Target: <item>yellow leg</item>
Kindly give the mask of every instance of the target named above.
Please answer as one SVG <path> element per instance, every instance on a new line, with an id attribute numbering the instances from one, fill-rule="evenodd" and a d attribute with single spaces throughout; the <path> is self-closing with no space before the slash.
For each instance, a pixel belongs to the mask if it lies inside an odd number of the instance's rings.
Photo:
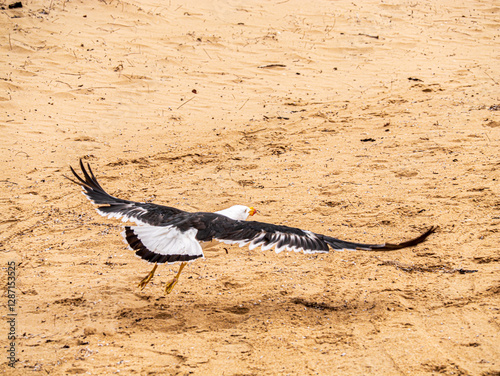
<path id="1" fill-rule="evenodd" d="M 141 287 L 141 290 L 143 290 L 153 277 L 158 265 L 156 262 L 153 268 L 149 274 L 142 280 L 139 282 L 138 287 Z"/>
<path id="2" fill-rule="evenodd" d="M 186 266 L 187 262 L 182 262 L 179 270 L 177 274 L 169 284 L 168 283 L 165 290 L 166 294 L 170 294 L 174 287 L 178 281 L 180 275 L 184 267 Z"/>

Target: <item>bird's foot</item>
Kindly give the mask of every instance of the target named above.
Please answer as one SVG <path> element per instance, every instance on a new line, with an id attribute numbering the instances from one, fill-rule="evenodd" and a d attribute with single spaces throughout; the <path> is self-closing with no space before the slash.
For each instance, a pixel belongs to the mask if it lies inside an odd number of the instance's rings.
<path id="1" fill-rule="evenodd" d="M 165 292 L 166 294 L 170 294 L 174 287 L 177 283 L 178 282 L 178 278 L 176 276 L 171 282 L 166 285 Z"/>
<path id="2" fill-rule="evenodd" d="M 144 279 L 139 282 L 138 287 L 140 287 L 142 291 L 143 290 L 153 277 L 157 267 L 157 264 L 155 264 L 155 265 L 151 271 Z"/>
<path id="3" fill-rule="evenodd" d="M 181 273 L 183 269 L 187 264 L 187 262 L 182 262 L 178 272 L 176 275 L 169 284 L 168 283 L 165 289 L 166 294 L 170 294 L 174 287 L 178 281 Z"/>

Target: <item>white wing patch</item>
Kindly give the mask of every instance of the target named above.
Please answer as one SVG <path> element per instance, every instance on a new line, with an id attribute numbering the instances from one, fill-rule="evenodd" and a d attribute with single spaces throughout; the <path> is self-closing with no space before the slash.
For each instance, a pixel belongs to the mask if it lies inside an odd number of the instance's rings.
<path id="1" fill-rule="evenodd" d="M 109 212 L 111 213 L 104 212 L 96 208 L 97 213 L 101 215 L 110 219 L 117 218 L 115 219 L 120 219 L 124 222 L 132 221 L 137 224 L 144 225 L 145 223 L 136 218 L 136 214 L 143 214 L 147 212 L 147 210 L 143 208 L 134 206 L 131 204 L 121 204 L 124 206 L 128 206 L 133 213 L 128 215 L 117 212 Z M 88 198 L 93 204 L 97 204 L 87 192 L 86 192 L 84 187 L 82 187 L 83 192 L 82 192 L 84 196 Z"/>
<path id="2" fill-rule="evenodd" d="M 137 219 L 136 215 L 140 213 L 145 213 L 148 211 L 144 209 L 139 207 L 135 207 L 134 210 L 136 213 L 133 215 L 128 215 L 117 212 L 113 212 L 107 213 L 102 211 L 97 208 L 96 209 L 97 212 L 102 216 L 112 219 L 114 218 L 123 220 L 122 221 L 122 222 L 126 222 L 130 221 L 141 225 L 145 225 L 147 224 L 141 221 L 142 220 Z"/>
<path id="3" fill-rule="evenodd" d="M 176 227 L 170 226 L 163 227 L 157 226 L 133 226 L 130 227 L 146 248 L 151 252 L 163 255 L 183 255 L 203 257 L 203 251 L 201 245 L 196 239 L 197 229 L 191 229 L 184 232 L 179 231 Z M 125 233 L 121 234 L 125 237 Z"/>

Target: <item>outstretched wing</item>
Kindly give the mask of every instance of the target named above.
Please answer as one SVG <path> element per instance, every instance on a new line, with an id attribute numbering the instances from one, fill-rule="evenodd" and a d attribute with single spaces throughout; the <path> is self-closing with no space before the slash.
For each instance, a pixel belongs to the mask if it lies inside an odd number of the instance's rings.
<path id="1" fill-rule="evenodd" d="M 78 175 L 72 167 L 69 167 L 76 178 L 75 180 L 65 176 L 66 178 L 82 187 L 84 195 L 95 204 L 100 205 L 97 209 L 98 213 L 109 218 L 121 218 L 125 222 L 130 220 L 139 224 L 146 224 L 154 226 L 161 226 L 166 224 L 172 216 L 185 212 L 175 208 L 149 203 L 143 203 L 120 199 L 110 195 L 102 188 L 93 173 L 87 162 L 87 170 L 80 159 L 80 167 L 82 171 L 83 178 Z"/>
<path id="2" fill-rule="evenodd" d="M 278 253 L 284 250 L 308 253 L 328 252 L 330 247 L 335 250 L 350 249 L 369 250 L 394 250 L 414 246 L 425 241 L 426 238 L 435 231 L 435 227 L 430 228 L 420 236 L 405 242 L 394 244 L 387 243 L 381 244 L 369 244 L 346 241 L 296 228 L 253 221 L 234 221 L 230 219 L 223 218 L 219 218 L 216 221 L 212 220 L 206 227 L 206 229 L 199 229 L 197 236 L 197 240 L 210 240 L 214 239 L 227 244 L 239 244 L 240 247 L 248 245 L 250 249 L 261 247 L 263 251 L 275 247 L 275 251 Z"/>
<path id="3" fill-rule="evenodd" d="M 431 228 L 418 237 L 406 242 L 395 244 L 366 244 L 345 241 L 303 230 L 296 228 L 251 221 L 250 222 L 233 220 L 225 216 L 214 213 L 186 213 L 174 217 L 167 226 L 145 226 L 125 227 L 124 237 L 132 250 L 136 251 L 136 255 L 150 262 L 167 263 L 191 261 L 203 256 L 203 249 L 199 242 L 210 242 L 214 240 L 229 244 L 249 245 L 250 250 L 260 246 L 264 251 L 275 247 L 275 251 L 278 253 L 284 250 L 302 251 L 306 253 L 328 252 L 330 247 L 335 250 L 348 249 L 379 250 L 391 250 L 414 246 L 424 241 L 436 228 Z"/>

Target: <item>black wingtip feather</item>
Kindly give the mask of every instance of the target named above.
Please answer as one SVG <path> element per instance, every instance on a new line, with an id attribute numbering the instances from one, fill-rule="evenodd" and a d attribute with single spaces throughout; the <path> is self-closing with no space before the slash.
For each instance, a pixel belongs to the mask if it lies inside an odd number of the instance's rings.
<path id="1" fill-rule="evenodd" d="M 437 229 L 437 226 L 431 226 L 428 230 L 419 236 L 415 238 L 408 241 L 396 244 L 392 244 L 388 243 L 386 244 L 382 247 L 374 250 L 396 250 L 409 247 L 415 246 L 425 241 L 429 235 L 433 234 Z"/>
<path id="2" fill-rule="evenodd" d="M 432 226 L 425 232 L 419 236 L 415 238 L 401 243 L 393 244 L 389 243 L 381 244 L 368 244 L 345 241 L 339 239 L 333 238 L 327 236 L 321 235 L 322 238 L 328 245 L 334 249 L 353 249 L 369 251 L 383 251 L 396 250 L 410 247 L 415 246 L 425 241 L 427 237 L 436 231 L 437 226 Z"/>
<path id="3" fill-rule="evenodd" d="M 70 165 L 70 169 L 74 176 L 78 180 L 75 180 L 64 175 L 63 176 L 67 179 L 76 184 L 82 186 L 85 190 L 90 191 L 88 190 L 98 191 L 101 193 L 106 193 L 103 189 L 98 182 L 91 169 L 89 164 L 87 162 L 87 167 L 90 173 L 90 176 L 84 165 L 82 159 L 80 159 L 79 164 L 84 177 L 83 179 Z"/>
<path id="4" fill-rule="evenodd" d="M 91 169 L 90 165 L 88 163 L 86 168 L 82 161 L 80 158 L 80 166 L 83 176 L 84 177 L 80 176 L 70 165 L 70 169 L 73 174 L 75 179 L 62 175 L 67 179 L 76 184 L 82 187 L 86 196 L 95 204 L 104 204 L 108 205 L 119 204 L 128 202 L 128 201 L 116 198 L 108 194 L 102 187 L 97 180 Z M 98 209 L 104 209 L 108 208 L 108 206 L 102 206 Z"/>
<path id="5" fill-rule="evenodd" d="M 89 175 L 89 174 L 83 163 L 82 159 L 80 159 L 80 167 L 83 174 L 85 178 L 85 183 L 93 189 L 96 190 L 103 190 L 102 188 L 93 174 Z M 87 163 L 87 168 L 91 171 L 90 165 L 91 164 Z"/>
<path id="6" fill-rule="evenodd" d="M 92 169 L 91 168 L 89 163 L 87 163 L 88 170 L 90 173 L 92 180 L 96 186 L 100 188 L 102 190 L 104 190 L 101 186 L 97 179 L 93 173 Z"/>
<path id="7" fill-rule="evenodd" d="M 78 180 L 75 180 L 63 174 L 63 177 L 78 185 L 85 187 L 90 188 L 90 187 L 87 182 L 80 177 L 75 171 L 72 166 L 69 166 L 71 171 L 76 178 Z"/>

